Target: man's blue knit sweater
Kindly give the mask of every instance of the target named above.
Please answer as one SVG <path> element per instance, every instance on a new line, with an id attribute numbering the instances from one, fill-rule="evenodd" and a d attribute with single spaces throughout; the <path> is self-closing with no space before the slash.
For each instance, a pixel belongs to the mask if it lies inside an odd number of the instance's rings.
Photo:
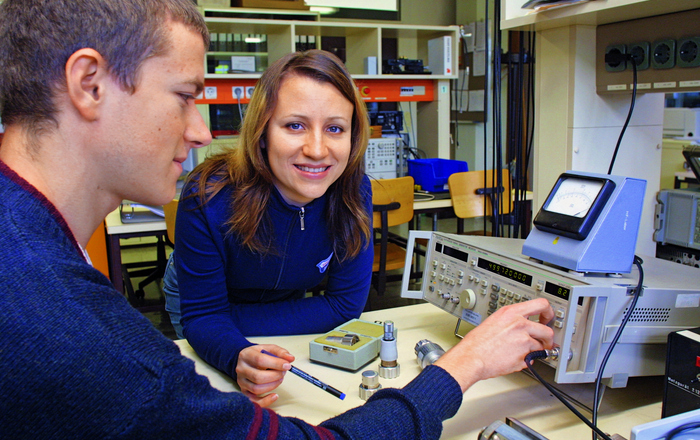
<path id="1" fill-rule="evenodd" d="M 212 388 L 207 379 L 195 373 L 193 362 L 181 356 L 176 345 L 160 333 L 113 288 L 107 279 L 84 260 L 77 242 L 60 213 L 42 194 L 0 161 L 0 330 L 0 437 L 11 439 L 108 439 L 116 438 L 161 439 L 334 439 L 437 439 L 441 431 L 441 421 L 454 415 L 461 401 L 460 389 L 455 380 L 439 367 L 431 366 L 403 390 L 387 389 L 376 393 L 367 403 L 316 426 L 311 426 L 298 419 L 284 418 L 251 402 L 241 393 L 223 393 Z"/>
<path id="2" fill-rule="evenodd" d="M 231 202 L 231 185 L 227 186 L 202 206 L 199 197 L 190 196 L 197 186 L 190 183 L 184 189 L 177 213 L 175 264 L 179 289 L 184 335 L 200 356 L 210 364 L 234 377 L 239 351 L 253 344 L 245 336 L 263 336 L 318 333 L 327 332 L 362 313 L 369 291 L 374 251 L 371 241 L 357 257 L 340 262 L 333 252 L 333 240 L 327 228 L 326 213 L 327 194 L 301 208 L 287 204 L 274 188 L 265 215 L 272 233 L 271 253 L 261 256 L 240 245 L 237 236 L 228 232 L 227 222 L 234 207 Z M 369 179 L 365 176 L 362 189 L 365 208 L 370 216 L 372 212 L 371 187 Z M 327 276 L 324 296 L 304 297 L 305 292 L 322 282 Z"/>

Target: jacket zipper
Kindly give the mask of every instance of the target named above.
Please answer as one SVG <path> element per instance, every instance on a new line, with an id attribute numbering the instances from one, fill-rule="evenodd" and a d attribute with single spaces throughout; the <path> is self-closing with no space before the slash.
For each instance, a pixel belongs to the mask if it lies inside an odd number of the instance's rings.
<path id="1" fill-rule="evenodd" d="M 301 207 L 301 209 L 299 213 L 301 230 L 304 231 L 305 229 L 305 224 L 304 220 L 305 214 L 304 207 Z"/>

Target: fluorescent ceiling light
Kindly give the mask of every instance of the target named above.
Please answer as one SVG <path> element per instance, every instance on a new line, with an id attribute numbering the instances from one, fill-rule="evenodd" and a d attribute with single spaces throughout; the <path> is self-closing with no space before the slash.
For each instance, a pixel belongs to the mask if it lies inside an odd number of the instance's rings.
<path id="1" fill-rule="evenodd" d="M 258 37 L 247 37 L 243 40 L 247 43 L 261 43 L 262 41 L 262 39 Z"/>
<path id="2" fill-rule="evenodd" d="M 338 10 L 338 8 L 331 7 L 317 6 L 311 6 L 309 11 L 316 12 L 317 12 L 322 15 L 327 15 L 336 13 Z"/>

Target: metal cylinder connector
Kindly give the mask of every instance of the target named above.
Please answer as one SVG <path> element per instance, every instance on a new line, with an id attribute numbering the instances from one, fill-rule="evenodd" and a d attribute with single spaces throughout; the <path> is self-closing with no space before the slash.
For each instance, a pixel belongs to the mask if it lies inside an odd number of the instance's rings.
<path id="1" fill-rule="evenodd" d="M 359 387 L 359 397 L 363 400 L 368 400 L 374 393 L 382 388 L 382 386 L 379 382 L 377 372 L 371 370 L 367 370 L 362 373 L 362 381 Z"/>
<path id="2" fill-rule="evenodd" d="M 384 326 L 384 335 L 381 341 L 380 354 L 379 376 L 383 378 L 390 379 L 397 378 L 400 374 L 400 367 L 397 360 L 398 359 L 397 344 L 394 325 L 393 321 L 385 321 Z"/>
<path id="3" fill-rule="evenodd" d="M 418 342 L 415 347 L 415 351 L 417 358 L 417 360 L 421 367 L 422 370 L 429 365 L 431 365 L 445 353 L 441 346 L 437 344 L 426 339 L 423 339 Z"/>

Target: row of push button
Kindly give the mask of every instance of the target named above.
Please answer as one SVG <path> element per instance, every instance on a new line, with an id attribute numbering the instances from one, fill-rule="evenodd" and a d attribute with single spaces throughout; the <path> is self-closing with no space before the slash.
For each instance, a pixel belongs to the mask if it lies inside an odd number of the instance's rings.
<path id="1" fill-rule="evenodd" d="M 490 315 L 502 306 L 527 301 L 531 299 L 529 296 L 520 294 L 516 292 L 503 288 L 496 284 L 492 285 L 492 292 L 490 296 L 491 300 L 489 303 L 489 307 L 488 314 Z"/>
<path id="2" fill-rule="evenodd" d="M 457 275 L 457 279 L 441 274 L 438 275 L 436 271 L 434 270 L 430 274 L 431 278 L 433 279 L 437 278 L 440 282 L 443 282 L 451 286 L 459 285 L 460 287 L 463 283 L 464 271 L 459 270 Z M 432 263 L 433 268 L 437 269 L 439 264 L 437 260 L 433 260 Z M 439 268 L 444 271 L 447 267 L 446 263 L 441 263 Z"/>

